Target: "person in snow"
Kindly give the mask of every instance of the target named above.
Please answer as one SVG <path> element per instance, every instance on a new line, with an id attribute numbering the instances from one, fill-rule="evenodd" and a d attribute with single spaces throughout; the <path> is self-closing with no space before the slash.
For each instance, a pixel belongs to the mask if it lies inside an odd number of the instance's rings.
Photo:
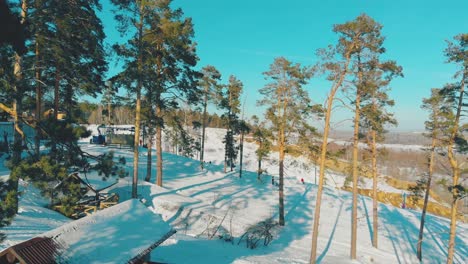
<path id="1" fill-rule="evenodd" d="M 305 183 L 303 178 L 301 178 L 301 181 L 303 185 Z"/>

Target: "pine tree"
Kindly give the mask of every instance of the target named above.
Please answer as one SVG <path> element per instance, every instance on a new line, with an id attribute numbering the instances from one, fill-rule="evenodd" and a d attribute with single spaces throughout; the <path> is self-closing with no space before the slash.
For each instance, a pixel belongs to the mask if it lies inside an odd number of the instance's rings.
<path id="1" fill-rule="evenodd" d="M 100 9 L 99 1 L 89 1 L 81 0 L 70 2 L 51 0 L 34 0 L 28 7 L 28 34 L 32 37 L 28 45 L 30 51 L 24 59 L 25 64 L 29 68 L 33 68 L 34 72 L 28 72 L 26 77 L 29 83 L 35 86 L 35 106 L 25 106 L 35 110 L 35 151 L 36 159 L 39 159 L 39 150 L 40 138 L 46 135 L 50 129 L 55 129 L 58 124 L 52 124 L 51 120 L 42 120 L 43 94 L 47 92 L 49 87 L 53 87 L 53 98 L 54 102 L 50 105 L 53 110 L 53 118 L 57 119 L 59 109 L 66 110 L 68 119 L 73 122 L 77 122 L 81 115 L 77 106 L 76 97 L 84 94 L 94 96 L 101 91 L 103 84 L 101 77 L 108 67 L 104 59 L 104 52 L 103 43 L 104 35 L 101 22 L 95 12 Z M 51 153 L 55 152 L 54 145 Z"/>
<path id="2" fill-rule="evenodd" d="M 153 145 L 155 134 L 156 120 L 155 115 L 155 111 L 153 103 L 154 98 L 152 90 L 148 90 L 142 102 L 142 111 L 141 109 L 143 119 L 142 126 L 143 134 L 143 138 L 146 136 L 146 142 L 143 140 L 143 144 L 147 143 L 146 144 L 147 150 L 147 167 L 146 172 L 145 181 L 150 182 L 152 175 L 152 155 Z"/>
<path id="3" fill-rule="evenodd" d="M 362 89 L 366 91 L 362 94 L 362 103 L 361 108 L 362 118 L 360 121 L 360 129 L 366 139 L 371 158 L 371 170 L 373 182 L 373 189 L 372 193 L 373 203 L 373 233 L 372 244 L 376 249 L 378 246 L 378 203 L 377 180 L 378 176 L 377 161 L 379 154 L 377 147 L 377 143 L 382 142 L 384 138 L 385 127 L 389 125 L 397 125 L 396 121 L 393 117 L 393 114 L 389 113 L 386 108 L 394 105 L 394 101 L 388 98 L 389 84 L 394 77 L 401 76 L 402 69 L 392 61 L 380 62 L 377 57 L 363 65 L 363 72 Z"/>
<path id="4" fill-rule="evenodd" d="M 200 92 L 195 85 L 199 76 L 198 72 L 193 69 L 198 59 L 195 53 L 195 44 L 192 40 L 194 34 L 191 19 L 183 17 L 182 9 L 170 9 L 171 0 L 133 1 L 113 0 L 113 3 L 118 5 L 121 10 L 128 11 L 118 15 L 117 19 L 123 22 L 132 21 L 137 27 L 136 33 L 127 45 L 116 46 L 118 53 L 126 58 L 127 62 L 124 72 L 120 75 L 121 79 L 126 79 L 127 90 L 136 81 L 136 92 L 137 96 L 135 126 L 134 182 L 135 194 L 138 177 L 138 144 L 140 133 L 141 90 L 151 91 L 155 110 L 154 121 L 156 125 L 156 138 L 157 172 L 156 183 L 162 187 L 162 131 L 164 123 L 164 115 L 166 111 L 178 107 L 178 102 L 183 99 L 192 103 L 198 100 Z M 125 19 L 129 14 L 134 14 Z"/>
<path id="5" fill-rule="evenodd" d="M 434 171 L 434 167 L 436 160 L 437 149 L 441 147 L 441 142 L 445 140 L 441 137 L 448 128 L 447 119 L 452 114 L 449 105 L 448 107 L 440 94 L 440 89 L 432 89 L 430 98 L 423 99 L 423 103 L 422 108 L 429 112 L 429 120 L 425 122 L 426 131 L 427 131 L 426 137 L 431 138 L 431 145 L 428 151 L 428 172 L 422 183 L 425 183 L 424 189 L 424 200 L 421 217 L 417 248 L 417 256 L 420 261 L 422 261 L 422 247 L 424 230 L 425 220 L 431 188 L 432 178 Z"/>
<path id="6" fill-rule="evenodd" d="M 23 106 L 22 97 L 27 89 L 24 79 L 23 64 L 23 56 L 16 51 L 14 55 L 13 78 L 13 83 L 11 92 L 13 92 L 13 100 L 11 108 L 9 109 L 14 121 L 14 133 L 13 154 L 9 166 L 12 168 L 18 165 L 21 161 L 21 155 L 23 148 L 23 144 L 25 137 L 22 127 L 22 122 L 21 117 Z M 18 190 L 19 178 L 10 176 L 8 180 L 8 186 L 9 190 L 6 196 L 5 202 L 7 206 L 12 212 L 16 213 L 18 209 Z M 23 26 L 27 23 L 27 16 L 28 4 L 26 0 L 22 0 L 21 5 L 20 21 Z"/>
<path id="7" fill-rule="evenodd" d="M 306 92 L 303 88 L 312 73 L 309 68 L 303 67 L 299 64 L 294 64 L 284 58 L 280 57 L 275 59 L 271 65 L 269 71 L 262 73 L 270 82 L 258 91 L 264 97 L 256 103 L 261 106 L 267 106 L 266 117 L 272 124 L 274 131 L 273 136 L 278 145 L 279 151 L 279 224 L 283 227 L 285 223 L 284 214 L 284 161 L 287 145 L 290 144 L 290 138 L 294 133 L 298 133 L 298 131 L 310 128 L 307 123 L 307 118 L 309 114 L 310 100 Z"/>
<path id="8" fill-rule="evenodd" d="M 157 166 L 157 185 L 162 186 L 163 181 L 162 154 L 162 131 L 164 124 L 164 115 L 166 111 L 178 108 L 178 101 L 183 100 L 189 103 L 195 103 L 199 101 L 200 91 L 196 85 L 200 74 L 194 68 L 198 60 L 196 53 L 196 45 L 193 41 L 194 32 L 191 19 L 183 17 L 183 12 L 180 8 L 172 10 L 170 6 L 172 0 L 160 0 L 154 2 L 154 8 L 151 13 L 154 19 L 150 20 L 150 27 L 145 30 L 145 40 L 156 45 L 149 46 L 149 52 L 154 55 L 149 57 L 150 69 L 155 73 L 151 75 L 152 81 L 147 87 L 147 89 L 152 89 L 154 94 L 154 98 L 156 125 L 156 144 Z"/>
<path id="9" fill-rule="evenodd" d="M 225 87 L 220 93 L 221 100 L 220 101 L 220 108 L 226 111 L 222 116 L 226 121 L 227 131 L 223 143 L 225 143 L 225 173 L 227 165 L 229 165 L 231 171 L 233 171 L 234 164 L 237 157 L 237 148 L 235 142 L 234 135 L 239 134 L 240 130 L 239 116 L 240 112 L 240 96 L 242 92 L 243 86 L 242 82 L 235 77 L 236 76 L 231 75 L 229 79 L 229 83 Z"/>
<path id="10" fill-rule="evenodd" d="M 44 56 L 42 55 L 41 50 L 44 45 L 44 40 L 43 35 L 40 29 L 44 29 L 41 22 L 43 21 L 44 16 L 39 15 L 39 10 L 43 4 L 41 0 L 35 0 L 35 9 L 37 13 L 34 20 L 35 30 L 34 39 L 35 57 L 34 65 L 36 89 L 35 93 L 36 101 L 35 118 L 37 123 L 41 123 L 42 115 L 42 105 L 43 83 L 41 79 L 41 75 L 42 69 L 41 60 Z M 35 130 L 35 154 L 37 159 L 39 159 L 40 153 L 40 146 L 41 130 L 38 126 Z"/>
<path id="11" fill-rule="evenodd" d="M 8 185 L 11 190 L 6 194 L 5 201 L 16 211 L 18 205 L 17 188 L 19 179 L 26 179 L 44 190 L 51 187 L 49 179 L 59 180 L 70 167 L 77 167 L 81 168 L 89 165 L 89 159 L 96 159 L 98 164 L 94 167 L 106 177 L 106 172 L 113 174 L 118 172 L 114 163 L 110 161 L 113 157 L 95 157 L 80 150 L 77 140 L 82 137 L 88 137 L 90 133 L 82 127 L 76 125 L 82 115 L 77 115 L 78 109 L 75 96 L 83 94 L 94 95 L 101 91 L 102 83 L 101 77 L 106 68 L 102 43 L 104 37 L 101 24 L 95 13 L 99 6 L 97 1 L 75 1 L 65 5 L 61 2 L 44 0 L 31 3 L 27 1 L 22 1 L 21 11 L 23 21 L 32 40 L 27 42 L 30 52 L 23 57 L 16 55 L 14 67 L 5 66 L 2 61 L 2 69 L 6 70 L 6 77 L 11 79 L 13 85 L 6 87 L 4 82 L 0 82 L 1 94 L 5 96 L 0 104 L 1 108 L 5 110 L 16 120 L 15 125 L 17 133 L 15 140 L 13 157 L 10 164 L 12 169 Z M 60 97 L 68 113 L 68 119 L 63 122 L 57 122 L 53 119 L 41 120 L 41 113 L 43 88 L 49 85 L 53 85 L 61 93 Z M 22 123 L 35 129 L 45 136 L 49 138 L 55 148 L 53 152 L 38 155 L 37 148 L 37 139 L 34 153 L 28 152 L 28 158 L 22 157 L 23 145 L 27 143 L 21 128 Z M 72 203 L 78 201 L 70 198 L 80 189 L 78 185 L 63 185 L 63 197 Z M 30 110 L 36 108 L 36 120 L 32 121 L 19 114 L 24 109 Z M 35 103 L 29 95 L 36 91 L 36 98 Z M 23 71 L 24 67 L 32 68 L 34 64 L 34 71 Z M 56 105 L 59 97 L 57 91 L 54 104 Z M 58 110 L 56 106 L 54 113 L 56 119 Z M 60 168 L 60 172 L 53 168 Z M 62 66 L 67 69 L 60 70 Z M 29 172 L 40 172 L 35 174 Z"/>
<path id="12" fill-rule="evenodd" d="M 450 121 L 450 127 L 447 132 L 448 139 L 446 143 L 444 144 L 447 150 L 447 155 L 452 172 L 452 184 L 448 190 L 452 193 L 451 212 L 450 236 L 448 246 L 448 250 L 447 263 L 451 264 L 453 260 L 455 245 L 456 226 L 457 218 L 458 202 L 466 195 L 466 191 L 464 187 L 460 182 L 460 176 L 462 174 L 464 163 L 457 160 L 457 153 L 463 153 L 467 151 L 467 141 L 462 130 L 466 128 L 466 124 L 462 124 L 461 116 L 464 111 L 467 104 L 464 100 L 466 83 L 468 79 L 468 34 L 464 33 L 455 37 L 455 42 L 448 42 L 448 46 L 444 53 L 448 62 L 456 64 L 459 68 L 453 78 L 460 78 L 459 82 L 446 85 L 440 92 L 441 96 L 449 103 L 454 113 Z"/>
<path id="13" fill-rule="evenodd" d="M 181 118 L 177 115 L 176 111 L 172 111 L 167 117 L 167 121 L 164 122 L 168 125 L 165 133 L 170 137 L 172 146 L 175 146 L 175 154 L 180 155 L 191 158 L 194 156 L 197 149 L 195 141 L 189 133 L 187 132 L 188 128 L 183 125 Z"/>
<path id="14" fill-rule="evenodd" d="M 221 78 L 221 75 L 217 69 L 214 66 L 208 65 L 202 68 L 202 76 L 199 81 L 199 85 L 203 90 L 203 94 L 202 107 L 203 109 L 201 125 L 202 124 L 201 150 L 200 155 L 200 160 L 201 170 L 204 166 L 204 155 L 205 137 L 207 122 L 207 108 L 209 101 L 217 101 L 217 95 L 219 92 L 221 85 L 218 83 Z"/>
<path id="15" fill-rule="evenodd" d="M 328 139 L 330 127 L 330 123 L 334 100 L 338 91 L 342 86 L 345 79 L 349 73 L 350 69 L 349 69 L 353 48 L 357 41 L 355 38 L 348 39 L 348 37 L 336 26 L 334 26 L 334 32 L 340 34 L 340 38 L 336 47 L 331 47 L 327 50 L 323 49 L 318 51 L 318 55 L 321 55 L 322 62 L 319 66 L 320 71 L 324 72 L 327 76 L 327 80 L 334 82 L 327 96 L 325 110 L 324 108 L 325 118 L 324 130 L 322 138 L 322 144 L 320 149 L 319 168 L 319 182 L 315 206 L 313 230 L 311 252 L 310 263 L 313 264 L 317 262 L 317 248 L 320 217 L 320 212 L 322 197 L 325 174 L 325 168 L 327 153 Z"/>
<path id="16" fill-rule="evenodd" d="M 316 263 L 317 259 L 317 245 L 319 226 L 321 204 L 323 189 L 328 140 L 333 103 L 338 92 L 343 86 L 344 81 L 350 76 L 352 76 L 353 70 L 363 73 L 357 65 L 361 65 L 360 59 L 357 55 L 365 49 L 375 52 L 384 51 L 380 46 L 383 39 L 380 35 L 380 25 L 364 14 L 354 20 L 343 24 L 338 24 L 334 26 L 333 31 L 339 34 L 338 44 L 327 49 L 319 50 L 318 54 L 321 58 L 321 62 L 317 67 L 319 71 L 327 74 L 327 80 L 332 81 L 332 86 L 328 94 L 324 110 L 325 122 L 320 151 L 319 166 L 319 184 L 317 194 L 315 209 L 310 263 Z M 351 259 L 356 259 L 356 242 L 357 212 L 356 210 L 357 200 L 353 199 L 352 231 L 351 252 Z M 360 99 L 358 95 L 355 101 L 357 107 L 355 122 L 359 121 L 359 113 Z M 353 180 L 356 181 L 355 185 L 357 188 L 357 165 L 353 169 L 355 176 Z M 358 137 L 358 131 L 355 131 L 354 140 L 357 141 Z M 353 198 L 355 193 L 358 189 L 353 189 Z M 354 153 L 357 157 L 357 148 Z M 360 89 L 358 93 L 360 96 Z"/>
<path id="17" fill-rule="evenodd" d="M 258 163 L 257 174 L 257 180 L 261 182 L 261 174 L 263 173 L 262 164 L 263 159 L 267 157 L 270 153 L 271 149 L 271 143 L 269 139 L 272 135 L 270 130 L 266 129 L 265 122 L 260 122 L 258 117 L 254 115 L 252 118 L 252 123 L 254 124 L 253 131 L 253 136 L 255 141 L 258 145 L 258 147 L 255 153 L 256 153 Z"/>
<path id="18" fill-rule="evenodd" d="M 386 51 L 383 45 L 384 38 L 381 34 L 381 25 L 365 14 L 362 14 L 352 21 L 344 24 L 336 26 L 339 31 L 348 36 L 349 39 L 356 40 L 356 44 L 352 48 L 351 57 L 352 61 L 353 77 L 352 82 L 354 83 L 355 95 L 353 102 L 354 106 L 354 123 L 353 146 L 352 172 L 353 190 L 351 242 L 351 251 L 350 253 L 351 259 L 356 259 L 357 237 L 357 210 L 358 203 L 357 199 L 358 191 L 358 150 L 361 113 L 361 107 L 363 98 L 366 94 L 369 87 L 366 87 L 366 75 L 369 70 L 373 68 L 368 66 L 379 61 L 379 56 Z"/>
<path id="19" fill-rule="evenodd" d="M 243 158 L 243 154 L 244 138 L 245 134 L 246 134 L 250 133 L 251 129 L 247 122 L 246 122 L 243 120 L 241 120 L 238 125 L 238 128 L 237 128 L 241 135 L 240 140 L 239 149 L 240 153 L 239 170 L 239 178 L 242 178 Z"/>
<path id="20" fill-rule="evenodd" d="M 148 26 L 147 17 L 149 13 L 149 9 L 147 6 L 147 1 L 138 1 L 112 0 L 112 3 L 117 6 L 118 10 L 115 17 L 120 24 L 119 30 L 123 36 L 133 25 L 135 33 L 128 42 L 127 45 L 114 45 L 113 47 L 117 54 L 125 59 L 124 71 L 116 76 L 112 79 L 116 85 L 127 89 L 130 93 L 134 92 L 135 96 L 135 131 L 133 151 L 134 151 L 133 164 L 132 198 L 137 198 L 138 171 L 139 157 L 139 147 L 141 116 L 141 97 L 145 73 L 144 70 L 144 49 L 145 45 L 143 37 L 143 28 Z"/>

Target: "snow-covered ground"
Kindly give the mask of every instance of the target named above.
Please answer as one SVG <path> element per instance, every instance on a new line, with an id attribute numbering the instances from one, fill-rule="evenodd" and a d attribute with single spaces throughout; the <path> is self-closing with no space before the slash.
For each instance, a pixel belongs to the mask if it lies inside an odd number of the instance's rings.
<path id="1" fill-rule="evenodd" d="M 208 129 L 207 134 L 205 155 L 207 163 L 204 170 L 200 170 L 198 161 L 168 153 L 163 154 L 164 166 L 163 187 L 141 181 L 138 187 L 138 195 L 152 211 L 160 215 L 179 232 L 152 252 L 152 261 L 172 263 L 309 263 L 316 190 L 314 175 L 315 168 L 304 159 L 288 157 L 285 162 L 285 211 L 286 225 L 278 231 L 270 245 L 264 248 L 262 241 L 257 249 L 247 249 L 243 240 L 238 246 L 239 239 L 248 227 L 270 218 L 278 219 L 278 195 L 277 186 L 271 185 L 271 176 L 263 176 L 262 181 L 257 181 L 256 169 L 255 144 L 247 142 L 244 146 L 244 170 L 241 179 L 237 171 L 224 173 L 222 164 L 224 153 L 222 141 L 225 131 L 221 129 Z M 418 263 L 416 252 L 420 212 L 402 209 L 379 203 L 379 249 L 372 248 L 372 201 L 367 197 L 360 197 L 358 221 L 358 260 L 353 262 L 349 260 L 351 216 L 351 194 L 336 188 L 343 186 L 345 176 L 328 172 L 322 205 L 319 236 L 318 255 L 321 263 Z M 20 204 L 20 212 L 11 225 L 0 230 L 9 236 L 0 246 L 0 250 L 70 221 L 59 214 L 43 207 L 46 203 L 32 186 L 23 183 L 24 190 Z M 429 214 L 426 219 L 426 231 L 423 244 L 423 263 L 441 263 L 445 261 L 448 241 L 449 220 Z M 468 224 L 459 223 L 457 233 L 455 263 L 466 263 L 468 256 Z M 119 194 L 122 202 L 131 197 L 131 182 L 129 178 L 120 180 L 111 191 Z M 272 153 L 264 163 L 269 175 L 277 176 L 277 153 Z M 139 178 L 144 179 L 146 171 L 146 150 L 141 149 L 139 167 Z M 126 157 L 130 176 L 133 153 L 128 150 L 113 149 L 117 155 Z M 86 151 L 97 154 L 111 151 L 108 147 L 84 144 Z M 381 180 L 380 190 L 395 192 L 400 191 L 388 186 Z M 217 238 L 230 233 L 234 238 L 233 244 Z M 370 183 L 366 180 L 361 182 L 361 188 L 369 188 Z M 155 168 L 151 180 L 155 182 Z M 307 184 L 299 182 L 303 177 Z"/>

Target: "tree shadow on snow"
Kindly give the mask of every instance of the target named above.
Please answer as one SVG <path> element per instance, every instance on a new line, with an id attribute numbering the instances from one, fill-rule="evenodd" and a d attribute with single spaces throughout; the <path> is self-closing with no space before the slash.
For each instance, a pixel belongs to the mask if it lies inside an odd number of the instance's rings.
<path id="1" fill-rule="evenodd" d="M 379 206 L 380 213 L 385 228 L 387 232 L 387 237 L 392 241 L 395 252 L 401 263 L 400 253 L 403 259 L 411 262 L 417 260 L 416 256 L 419 228 L 419 221 L 421 213 L 410 210 L 406 211 L 407 215 L 402 213 L 402 209 L 394 208 L 387 206 Z M 424 237 L 422 246 L 423 256 L 423 261 L 430 261 L 436 263 L 445 262 L 447 254 L 447 248 L 449 236 L 449 225 L 448 220 L 430 215 L 426 215 L 426 220 Z M 464 263 L 464 256 L 468 256 L 468 251 L 465 242 L 457 236 L 456 239 L 456 246 L 454 260 L 455 263 Z M 417 221 L 410 221 L 415 218 Z"/>

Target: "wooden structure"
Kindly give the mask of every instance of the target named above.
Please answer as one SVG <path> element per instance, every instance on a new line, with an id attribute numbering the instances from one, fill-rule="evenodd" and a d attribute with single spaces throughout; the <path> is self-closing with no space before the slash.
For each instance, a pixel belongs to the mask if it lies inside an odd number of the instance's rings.
<path id="1" fill-rule="evenodd" d="M 55 259 L 59 258 L 61 250 L 61 248 L 52 238 L 44 237 L 38 237 L 31 239 L 13 246 L 0 253 L 0 263 L 5 264 L 13 263 L 30 264 L 35 264 L 56 263 Z"/>
<path id="2" fill-rule="evenodd" d="M 151 251 L 166 240 L 176 232 L 160 216 L 153 213 L 138 200 L 132 199 L 94 214 L 69 223 L 31 239 L 8 248 L 0 253 L 0 264 L 11 264 L 15 263 L 26 264 L 66 264 L 101 263 L 116 264 L 127 263 L 131 264 L 152 263 L 149 258 Z"/>
<path id="3" fill-rule="evenodd" d="M 117 204 L 119 200 L 119 196 L 117 194 L 109 193 L 104 193 L 103 191 L 115 185 L 117 181 L 109 185 L 103 187 L 99 189 L 91 185 L 87 179 L 81 178 L 78 172 L 74 172 L 69 175 L 66 180 L 74 180 L 78 182 L 82 185 L 81 191 L 82 197 L 74 207 L 75 213 L 70 217 L 77 219 L 91 214 L 96 212 L 96 211 L 104 209 Z M 60 212 L 62 205 L 58 204 L 53 207 L 53 209 Z M 57 189 L 61 183 L 56 186 Z"/>

